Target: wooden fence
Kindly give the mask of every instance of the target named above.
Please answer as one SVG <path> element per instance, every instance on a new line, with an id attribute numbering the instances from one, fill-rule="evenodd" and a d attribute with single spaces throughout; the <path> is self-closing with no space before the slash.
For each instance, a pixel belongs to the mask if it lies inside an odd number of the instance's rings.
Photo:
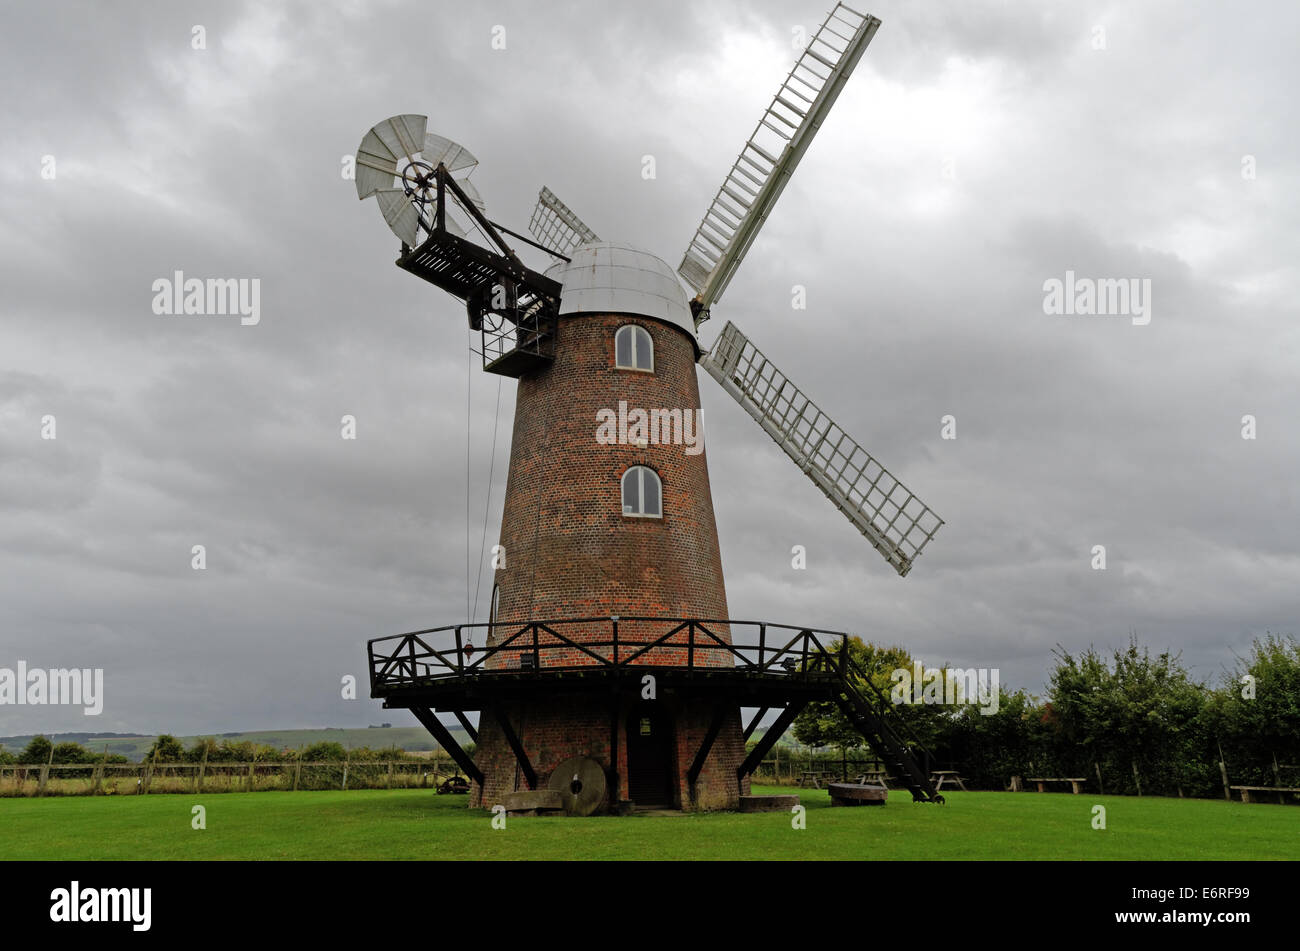
<path id="1" fill-rule="evenodd" d="M 63 795 L 146 795 L 151 793 L 244 792 L 266 790 L 428 788 L 460 773 L 454 761 L 442 754 L 425 759 L 257 762 L 140 763 L 40 764 L 0 764 L 0 797 Z M 796 784 L 805 771 L 818 770 L 830 778 L 847 779 L 880 765 L 877 760 L 858 758 L 809 758 L 777 749 L 756 771 L 752 779 L 757 783 Z"/>
<path id="2" fill-rule="evenodd" d="M 427 759 L 259 762 L 142 763 L 126 764 L 0 764 L 0 797 L 60 795 L 137 794 L 180 792 L 230 792 L 279 789 L 288 791 L 329 788 L 427 788 L 460 773 L 450 757 L 436 756 Z"/>

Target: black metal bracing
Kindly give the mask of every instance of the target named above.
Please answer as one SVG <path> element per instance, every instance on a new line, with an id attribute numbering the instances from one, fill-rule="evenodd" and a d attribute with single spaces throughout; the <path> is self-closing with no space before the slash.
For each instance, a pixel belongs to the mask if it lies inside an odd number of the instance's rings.
<path id="1" fill-rule="evenodd" d="M 715 741 L 722 727 L 729 712 L 729 705 L 721 703 L 717 703 L 714 708 L 708 729 L 688 770 L 687 777 L 690 797 L 693 802 L 697 800 L 696 785 L 700 774 Z"/>
<path id="2" fill-rule="evenodd" d="M 454 711 L 454 714 L 458 721 L 466 732 L 472 742 L 478 743 L 478 731 L 461 710 Z"/>
<path id="3" fill-rule="evenodd" d="M 471 329 L 481 333 L 484 370 L 515 377 L 553 360 L 561 284 L 523 265 L 492 222 L 482 215 L 441 164 L 436 171 L 437 201 L 426 240 L 414 249 L 404 246 L 396 265 L 465 301 Z M 490 250 L 447 230 L 445 210 L 449 197 L 468 213 L 495 248 Z"/>
<path id="4" fill-rule="evenodd" d="M 930 785 L 929 753 L 923 749 L 913 750 L 899 734 L 892 724 L 867 702 L 860 691 L 845 688 L 837 687 L 835 699 L 838 706 L 866 739 L 879 759 L 901 779 L 912 794 L 915 801 L 922 801 L 934 798 L 942 803 L 943 799 Z M 921 762 L 916 758 L 919 751 Z"/>
<path id="5" fill-rule="evenodd" d="M 509 723 L 497 710 L 510 701 L 545 703 L 558 691 L 591 691 L 611 701 L 611 730 L 616 734 L 620 698 L 636 696 L 643 674 L 653 671 L 660 688 L 710 700 L 716 715 L 695 757 L 687 778 L 694 784 L 721 727 L 721 711 L 741 706 L 782 711 L 738 770 L 738 780 L 751 773 L 808 702 L 835 701 L 865 738 L 877 756 L 900 776 L 916 801 L 943 802 L 930 780 L 930 754 L 911 732 L 901 712 L 849 656 L 846 634 L 760 622 L 627 616 L 449 626 L 375 639 L 368 643 L 371 696 L 383 700 L 386 708 L 458 711 L 480 710 L 496 716 L 532 789 L 537 777 Z M 493 646 L 465 650 L 467 639 Z M 439 743 L 453 742 L 440 723 Z M 757 718 L 746 729 L 747 739 L 757 725 Z"/>
<path id="6" fill-rule="evenodd" d="M 518 737 L 509 721 L 507 714 L 498 703 L 490 703 L 489 709 L 500 727 L 515 757 L 529 790 L 537 789 L 537 778 L 536 773 Z"/>
<path id="7" fill-rule="evenodd" d="M 808 699 L 798 699 L 791 701 L 779 715 L 777 719 L 747 756 L 745 760 L 737 769 L 738 776 L 742 777 L 753 772 L 807 704 Z"/>
<path id="8" fill-rule="evenodd" d="M 453 758 L 462 771 L 473 780 L 481 785 L 483 781 L 483 775 L 473 760 L 458 743 L 447 728 L 440 721 L 430 707 L 410 706 L 410 710 L 435 739 Z"/>

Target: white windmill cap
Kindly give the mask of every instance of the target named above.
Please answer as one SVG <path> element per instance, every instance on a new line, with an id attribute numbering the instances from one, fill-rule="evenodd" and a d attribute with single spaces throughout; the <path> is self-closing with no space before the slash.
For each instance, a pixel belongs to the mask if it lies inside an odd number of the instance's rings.
<path id="1" fill-rule="evenodd" d="M 570 253 L 571 260 L 554 265 L 546 271 L 547 276 L 562 283 L 559 315 L 594 313 L 632 314 L 658 320 L 679 328 L 688 335 L 698 349 L 698 342 L 686 292 L 674 270 L 660 258 L 642 249 L 620 242 L 597 242 L 580 245 Z"/>

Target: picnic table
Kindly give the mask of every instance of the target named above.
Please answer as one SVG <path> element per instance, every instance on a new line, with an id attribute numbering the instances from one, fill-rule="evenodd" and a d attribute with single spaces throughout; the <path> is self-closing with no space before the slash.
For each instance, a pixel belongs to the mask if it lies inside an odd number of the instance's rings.
<path id="1" fill-rule="evenodd" d="M 1037 784 L 1037 791 L 1041 792 L 1045 792 L 1045 784 L 1050 783 L 1070 783 L 1072 787 L 1072 794 L 1079 794 L 1082 790 L 1082 786 L 1087 780 L 1084 778 L 1029 778 L 1028 781 Z"/>
<path id="2" fill-rule="evenodd" d="M 826 775 L 826 771 L 820 770 L 803 770 L 800 775 L 799 786 L 806 788 L 810 783 L 813 788 L 820 789 L 822 777 Z"/>
<path id="3" fill-rule="evenodd" d="M 864 772 L 855 778 L 855 783 L 861 785 L 885 785 L 886 774 L 886 770 L 882 769 L 872 769 Z"/>
<path id="4" fill-rule="evenodd" d="M 944 782 L 948 782 L 955 785 L 963 791 L 968 791 L 965 786 L 964 783 L 957 770 L 947 770 L 939 771 L 932 771 L 930 778 L 936 792 L 943 787 Z"/>
<path id="5" fill-rule="evenodd" d="M 1243 804 L 1257 801 L 1259 797 L 1252 798 L 1251 793 L 1269 792 L 1278 794 L 1279 802 L 1285 802 L 1285 793 L 1300 794 L 1300 787 L 1274 787 L 1252 786 L 1230 786 L 1230 789 L 1239 791 Z"/>

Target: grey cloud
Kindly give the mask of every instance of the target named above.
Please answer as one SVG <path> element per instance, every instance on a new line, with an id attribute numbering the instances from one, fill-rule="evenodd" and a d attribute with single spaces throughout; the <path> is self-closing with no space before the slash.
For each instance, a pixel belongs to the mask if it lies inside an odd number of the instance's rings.
<path id="1" fill-rule="evenodd" d="M 94 728 L 190 731 L 375 722 L 374 705 L 340 700 L 339 677 L 363 674 L 365 638 L 462 620 L 478 586 L 481 617 L 489 588 L 476 574 L 486 500 L 489 546 L 495 539 L 509 443 L 514 384 L 504 385 L 492 485 L 487 485 L 497 381 L 475 369 L 462 306 L 392 267 L 396 242 L 338 169 L 369 126 L 394 112 L 419 111 L 481 158 L 473 177 L 496 220 L 520 228 L 545 182 L 605 237 L 630 239 L 673 263 L 780 76 L 728 60 L 728 36 L 756 56 L 791 57 L 790 28 L 825 14 L 808 4 L 289 5 L 194 8 L 53 3 L 8 11 L 0 45 L 5 137 L 0 175 L 0 654 L 35 663 L 106 667 L 107 707 Z M 1299 584 L 1296 426 L 1295 127 L 1281 121 L 1297 71 L 1283 40 L 1297 13 L 1280 4 L 1226 22 L 1207 6 L 1108 7 L 916 3 L 877 8 L 885 24 L 702 337 L 730 319 L 948 522 L 907 579 L 898 579 L 739 408 L 702 377 L 709 460 L 732 614 L 856 631 L 935 660 L 1002 668 L 1004 683 L 1039 689 L 1054 644 L 1120 643 L 1132 631 L 1212 674 L 1263 629 L 1295 631 Z M 1041 283 L 1065 272 L 1151 278 L 1156 302 L 1151 326 L 1044 315 Z M 176 272 L 261 279 L 262 323 L 153 315 L 150 282 Z M 8 731 L 86 729 L 79 713 L 28 709 L 4 715 Z M 1086 43 L 1094 21 L 1106 24 L 1110 48 L 1093 56 Z M 58 414 L 59 440 L 39 440 L 39 417 Z M 1107 545 L 1110 569 L 1089 570 L 1091 545 Z M 1259 417 L 1259 440 L 1238 438 L 1243 413 Z M 208 50 L 188 49 L 194 20 L 207 26 Z M 808 546 L 808 571 L 790 570 L 791 545 Z M 358 417 L 357 441 L 338 438 L 343 413 Z M 790 310 L 791 285 L 808 288 L 808 311 Z M 471 440 L 466 584 L 466 418 Z M 958 440 L 940 440 L 940 417 L 957 416 Z M 508 50 L 489 49 L 492 25 L 507 26 Z M 192 545 L 207 545 L 208 570 L 190 569 Z M 1259 180 L 1241 180 L 1244 153 L 1257 155 Z M 59 160 L 55 182 L 38 178 L 45 153 Z M 657 157 L 658 179 L 640 179 L 643 154 Z M 946 155 L 956 156 L 956 181 L 938 175 Z"/>

